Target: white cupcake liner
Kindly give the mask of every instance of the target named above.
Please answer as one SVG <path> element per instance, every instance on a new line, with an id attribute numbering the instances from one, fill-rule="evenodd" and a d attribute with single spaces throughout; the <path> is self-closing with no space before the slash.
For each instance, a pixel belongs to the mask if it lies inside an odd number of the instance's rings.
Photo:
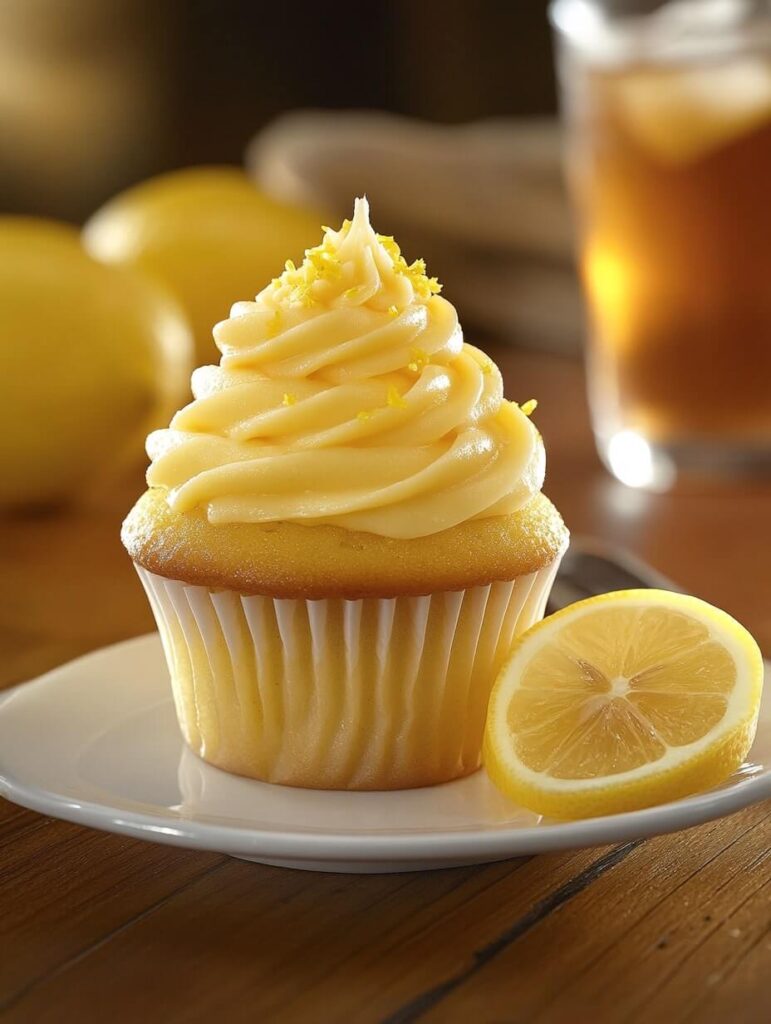
<path id="1" fill-rule="evenodd" d="M 559 559 L 539 571 L 510 581 L 420 597 L 306 600 L 248 596 L 167 579 L 136 566 L 153 608 L 169 668 L 178 718 L 186 742 L 205 760 L 237 773 L 277 783 L 332 789 L 390 789 L 432 784 L 470 773 L 480 765 L 482 733 L 490 689 L 515 636 L 541 618 Z"/>

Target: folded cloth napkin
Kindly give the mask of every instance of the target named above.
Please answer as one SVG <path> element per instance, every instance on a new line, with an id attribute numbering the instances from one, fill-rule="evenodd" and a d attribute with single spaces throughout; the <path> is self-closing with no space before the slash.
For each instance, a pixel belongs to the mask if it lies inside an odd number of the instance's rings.
<path id="1" fill-rule="evenodd" d="M 567 351 L 576 349 L 581 327 L 580 297 L 573 267 L 570 220 L 560 167 L 560 142 L 557 122 L 550 119 L 498 119 L 457 126 L 431 124 L 380 112 L 298 111 L 284 115 L 261 131 L 248 147 L 247 166 L 262 188 L 281 199 L 316 205 L 342 216 L 349 215 L 352 195 L 368 194 L 376 223 L 401 238 L 407 257 L 424 255 L 432 272 L 445 282 L 468 325 L 519 343 Z"/>

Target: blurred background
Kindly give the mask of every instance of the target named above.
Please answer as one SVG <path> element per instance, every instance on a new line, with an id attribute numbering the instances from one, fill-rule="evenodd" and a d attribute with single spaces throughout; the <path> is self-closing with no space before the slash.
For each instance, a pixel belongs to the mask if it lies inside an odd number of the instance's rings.
<path id="1" fill-rule="evenodd" d="M 368 191 L 379 230 L 398 235 L 406 251 L 424 255 L 459 304 L 470 327 L 560 349 L 576 347 L 577 290 L 570 266 L 570 236 L 559 165 L 552 45 L 545 2 L 510 3 L 505 0 L 354 3 L 274 5 L 226 0 L 168 0 L 161 5 L 135 0 L 8 0 L 0 5 L 0 60 L 4 69 L 0 89 L 0 187 L 5 210 L 82 222 L 114 195 L 143 180 L 181 167 L 246 163 L 253 180 L 269 195 L 337 217 L 348 214 L 353 194 Z M 283 247 L 265 273 L 271 274 L 298 250 Z M 389 113 L 399 120 L 352 116 L 355 111 Z M 440 126 L 473 126 L 458 136 Z M 316 116 L 292 117 L 297 111 L 314 111 Z"/>
<path id="2" fill-rule="evenodd" d="M 771 471 L 771 292 L 771 224 L 767 192 L 771 164 L 771 0 L 556 0 L 548 16 L 546 2 L 487 0 L 272 5 L 241 0 L 3 0 L 0 6 L 0 351 L 6 371 L 0 386 L 0 418 L 29 424 L 20 440 L 0 442 L 0 506 L 44 503 L 72 495 L 80 480 L 141 450 L 141 438 L 186 399 L 190 367 L 218 359 L 210 331 L 237 299 L 251 298 L 290 260 L 318 241 L 320 225 L 349 215 L 353 197 L 367 192 L 376 229 L 396 236 L 410 260 L 422 255 L 458 309 L 470 341 L 578 357 L 587 334 L 589 390 L 596 447 L 609 471 L 625 484 L 668 491 L 681 477 Z"/>
<path id="3" fill-rule="evenodd" d="M 0 129 L 4 143 L 0 157 L 0 182 L 4 208 L 80 221 L 115 193 L 146 177 L 179 167 L 203 163 L 241 163 L 248 142 L 258 130 L 283 112 L 297 108 L 379 109 L 449 124 L 499 115 L 553 115 L 556 101 L 546 4 L 536 0 L 516 4 L 502 0 L 423 0 L 417 3 L 401 0 L 364 4 L 341 0 L 329 4 L 299 3 L 286 5 L 230 0 L 4 0 L 0 7 Z"/>

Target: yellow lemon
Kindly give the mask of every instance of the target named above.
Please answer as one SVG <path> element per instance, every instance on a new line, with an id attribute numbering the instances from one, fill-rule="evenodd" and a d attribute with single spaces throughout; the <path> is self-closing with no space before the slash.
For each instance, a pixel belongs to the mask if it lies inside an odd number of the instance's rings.
<path id="1" fill-rule="evenodd" d="M 485 766 L 493 781 L 517 802 L 544 815 L 563 818 L 589 817 L 633 810 L 676 799 L 720 783 L 743 762 L 755 734 L 762 686 L 763 664 L 759 648 L 749 633 L 727 614 L 691 596 L 653 590 L 634 590 L 607 594 L 579 602 L 544 620 L 519 638 L 495 685 L 489 706 L 484 743 Z"/>
<path id="2" fill-rule="evenodd" d="M 174 292 L 186 311 L 194 329 L 198 362 L 210 362 L 219 358 L 212 339 L 212 325 L 225 318 L 235 300 L 251 299 L 275 276 L 282 272 L 287 256 L 300 262 L 305 249 L 317 243 L 323 218 L 320 212 L 304 210 L 275 201 L 260 192 L 242 171 L 224 166 L 186 169 L 149 180 L 117 196 L 90 218 L 84 229 L 84 242 L 91 254 L 105 262 L 135 266 L 158 277 Z"/>
<path id="3" fill-rule="evenodd" d="M 102 265 L 85 253 L 77 230 L 64 224 L 24 217 L 0 217 L 0 506 L 53 502 L 72 495 L 103 472 L 112 471 L 131 453 L 140 458 L 147 429 L 166 421 L 188 388 L 192 357 L 191 333 L 181 310 L 159 285 L 133 272 Z"/>

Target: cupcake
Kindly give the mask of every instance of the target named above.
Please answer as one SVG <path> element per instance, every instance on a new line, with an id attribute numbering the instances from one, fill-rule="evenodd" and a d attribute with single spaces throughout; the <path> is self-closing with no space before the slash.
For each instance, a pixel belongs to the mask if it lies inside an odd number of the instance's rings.
<path id="1" fill-rule="evenodd" d="M 477 770 L 490 688 L 513 638 L 540 618 L 568 536 L 559 514 L 542 492 L 545 459 L 542 441 L 523 407 L 504 399 L 500 371 L 486 355 L 464 342 L 456 312 L 420 259 L 408 265 L 393 239 L 373 232 L 366 199 L 358 199 L 352 220 L 325 234 L 297 269 L 292 262 L 252 301 L 238 302 L 214 331 L 221 364 L 197 369 L 192 378 L 193 401 L 148 439 L 148 488 L 124 522 L 122 537 L 146 590 L 163 643 L 181 730 L 191 749 L 207 762 L 237 774 L 280 784 L 327 789 L 396 789 L 441 783 Z"/>

